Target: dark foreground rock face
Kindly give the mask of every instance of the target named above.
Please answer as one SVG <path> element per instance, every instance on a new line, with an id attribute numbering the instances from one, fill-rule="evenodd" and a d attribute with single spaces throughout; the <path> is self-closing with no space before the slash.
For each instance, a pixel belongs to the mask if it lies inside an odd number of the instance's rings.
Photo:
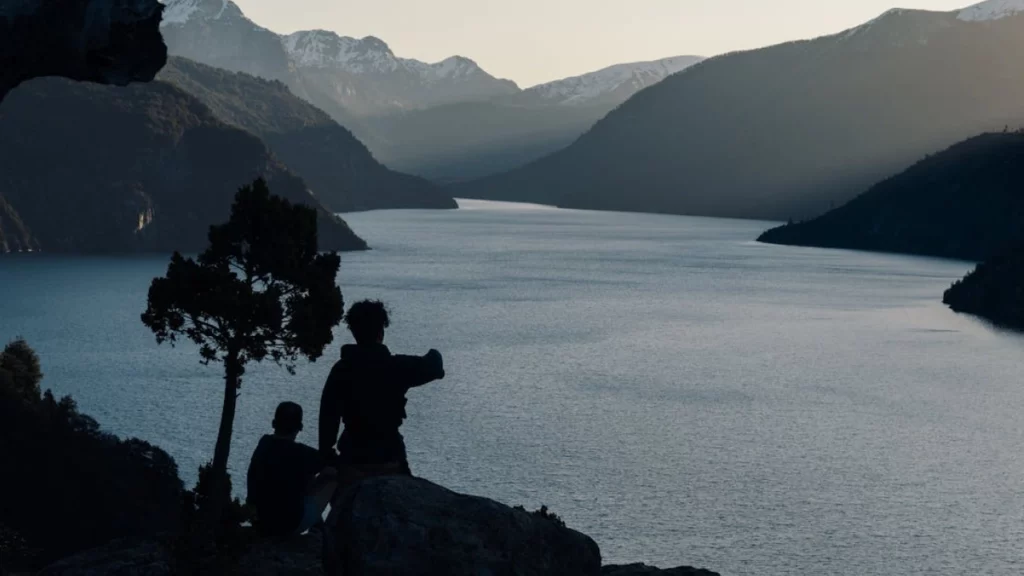
<path id="1" fill-rule="evenodd" d="M 76 80 L 121 85 L 136 81 L 151 81 L 166 61 L 167 51 L 159 28 L 163 7 L 159 0 L 8 0 L 0 4 L 0 100 L 17 85 L 32 78 L 47 76 L 61 76 Z"/>
<path id="2" fill-rule="evenodd" d="M 54 564 L 41 571 L 37 576 L 171 576 L 171 556 L 164 547 L 152 542 L 130 542 L 121 540 L 112 542 L 103 547 L 81 553 Z"/>
<path id="3" fill-rule="evenodd" d="M 641 564 L 601 567 L 598 545 L 588 537 L 541 516 L 513 509 L 485 498 L 458 494 L 424 480 L 409 478 L 379 478 L 366 481 L 350 494 L 342 506 L 338 524 L 325 535 L 315 529 L 309 535 L 282 540 L 253 537 L 229 573 L 241 576 L 683 576 L 720 576 L 714 572 L 686 567 L 663 570 Z M 61 561 L 40 572 L 40 576 L 170 576 L 172 560 L 166 548 L 153 542 L 121 541 Z M 342 563 L 323 563 L 324 537 Z"/>
<path id="4" fill-rule="evenodd" d="M 244 576 L 320 576 L 324 575 L 322 557 L 322 532 L 313 529 L 308 535 L 295 537 L 285 540 L 266 540 L 258 541 L 243 555 L 238 564 L 237 573 Z"/>
<path id="5" fill-rule="evenodd" d="M 687 567 L 682 567 L 670 569 L 660 569 L 642 564 L 629 564 L 631 565 L 609 566 L 602 567 L 602 576 L 721 576 L 717 573 L 706 570 Z"/>
<path id="6" fill-rule="evenodd" d="M 488 575 L 543 576 L 595 576 L 600 574 L 600 553 L 597 544 L 587 536 L 526 512 L 518 511 L 489 499 L 459 494 L 420 479 L 389 477 L 368 480 L 356 487 L 343 505 L 333 540 L 345 576 L 357 576 L 385 574 L 467 576 Z"/>

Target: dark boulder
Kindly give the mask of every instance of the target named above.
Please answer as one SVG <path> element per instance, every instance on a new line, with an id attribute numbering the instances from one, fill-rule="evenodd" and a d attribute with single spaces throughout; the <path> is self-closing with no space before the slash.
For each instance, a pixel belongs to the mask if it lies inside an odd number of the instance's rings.
<path id="1" fill-rule="evenodd" d="M 397 477 L 384 477 L 365 481 L 356 487 L 343 502 L 333 539 L 345 576 L 358 576 L 382 574 L 468 576 L 485 575 L 533 576 L 552 575 L 597 576 L 600 572 L 600 554 L 597 544 L 590 538 L 541 516 L 514 509 L 489 499 L 459 494 L 421 479 Z"/>
<path id="2" fill-rule="evenodd" d="M 237 574 L 247 576 L 323 576 L 322 547 L 322 531 L 313 530 L 304 536 L 298 536 L 283 540 L 255 540 L 238 562 Z"/>
<path id="3" fill-rule="evenodd" d="M 158 0 L 11 0 L 0 4 L 0 101 L 13 88 L 30 79 L 45 76 L 60 76 L 75 80 L 117 85 L 138 81 L 151 81 L 166 62 L 167 50 L 159 29 L 163 6 Z"/>

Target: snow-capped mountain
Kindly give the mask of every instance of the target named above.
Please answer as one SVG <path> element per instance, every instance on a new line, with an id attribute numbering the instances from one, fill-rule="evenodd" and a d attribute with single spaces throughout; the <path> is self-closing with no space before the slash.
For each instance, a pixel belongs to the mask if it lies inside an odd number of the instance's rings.
<path id="1" fill-rule="evenodd" d="M 482 100 L 520 92 L 513 82 L 493 77 L 468 58 L 455 56 L 437 63 L 427 63 L 416 60 L 397 57 L 385 42 L 373 36 L 360 39 L 345 37 L 329 31 L 315 30 L 299 32 L 283 37 L 282 43 L 288 55 L 308 85 L 306 90 L 334 101 L 356 115 L 371 116 L 426 108 L 459 102 Z"/>
<path id="2" fill-rule="evenodd" d="M 251 21 L 232 0 L 162 0 L 166 5 L 162 29 L 170 53 L 216 67 L 281 81 L 296 95 L 315 105 L 357 135 L 378 158 L 391 166 L 440 179 L 457 179 L 511 168 L 570 143 L 604 115 L 640 91 L 701 60 L 685 56 L 650 62 L 625 64 L 523 90 L 513 82 L 494 77 L 470 59 L 457 55 L 433 64 L 396 55 L 384 40 L 376 37 L 351 38 L 326 30 L 312 30 L 280 35 Z"/>
<path id="3" fill-rule="evenodd" d="M 257 25 L 247 18 L 238 6 L 229 0 L 162 0 L 165 5 L 161 29 L 170 54 L 184 57 L 223 69 L 248 73 L 260 77 L 281 81 L 295 88 L 296 80 L 293 68 L 277 34 Z"/>
<path id="4" fill-rule="evenodd" d="M 959 20 L 976 22 L 997 20 L 1024 12 L 1024 0 L 988 0 L 979 4 L 972 6 L 961 11 L 958 16 Z"/>
<path id="5" fill-rule="evenodd" d="M 333 32 L 321 30 L 296 32 L 283 38 L 285 48 L 294 63 L 299 67 L 318 68 L 332 68 L 355 74 L 409 72 L 418 75 L 427 82 L 435 82 L 451 79 L 463 78 L 476 74 L 487 74 L 472 60 L 459 56 L 454 56 L 437 63 L 429 64 L 416 60 L 397 57 L 383 40 L 370 36 L 360 39 L 340 36 Z"/>
<path id="6" fill-rule="evenodd" d="M 219 19 L 223 17 L 244 17 L 237 5 L 227 0 L 210 1 L 204 0 L 179 0 L 175 1 L 165 1 L 165 8 L 162 21 L 163 25 L 178 24 L 185 24 L 192 18 L 198 18 Z"/>
<path id="7" fill-rule="evenodd" d="M 560 105 L 584 105 L 593 103 L 599 100 L 617 100 L 620 104 L 633 94 L 701 61 L 703 57 L 691 56 L 678 56 L 655 61 L 620 64 L 582 75 L 535 86 L 524 91 L 523 96 L 531 98 L 535 101 Z"/>
<path id="8" fill-rule="evenodd" d="M 493 77 L 468 58 L 455 56 L 434 64 L 397 57 L 383 40 L 373 37 L 354 39 L 323 30 L 304 31 L 282 36 L 253 23 L 232 0 L 166 0 L 162 28 L 170 53 L 218 67 L 283 81 L 295 92 L 343 121 L 356 117 L 393 113 L 464 101 L 485 99 L 519 92 L 514 82 Z"/>

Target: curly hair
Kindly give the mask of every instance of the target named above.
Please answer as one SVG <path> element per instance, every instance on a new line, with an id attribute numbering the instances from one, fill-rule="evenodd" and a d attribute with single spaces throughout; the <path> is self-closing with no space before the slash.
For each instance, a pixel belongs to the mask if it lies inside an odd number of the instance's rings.
<path id="1" fill-rule="evenodd" d="M 368 344 L 375 343 L 384 330 L 390 326 L 389 313 L 384 303 L 377 300 L 363 300 L 352 305 L 345 316 L 345 322 L 358 344 Z"/>

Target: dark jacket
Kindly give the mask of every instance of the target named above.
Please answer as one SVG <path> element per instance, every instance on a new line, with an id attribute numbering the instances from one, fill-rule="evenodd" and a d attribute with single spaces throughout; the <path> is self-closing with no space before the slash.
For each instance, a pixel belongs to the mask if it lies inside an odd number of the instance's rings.
<path id="1" fill-rule="evenodd" d="M 404 462 L 406 457 L 404 441 L 399 430 L 406 416 L 406 393 L 410 389 L 444 378 L 443 360 L 439 352 L 433 350 L 424 356 L 392 355 L 388 348 L 381 344 L 371 345 L 347 345 L 342 348 L 340 361 L 335 364 L 329 376 L 322 395 L 319 423 L 319 447 L 322 452 L 332 452 L 336 442 L 342 463 L 357 465 Z M 344 432 L 339 440 L 338 431 L 344 422 Z"/>
<path id="2" fill-rule="evenodd" d="M 325 456 L 313 448 L 286 438 L 269 435 L 265 435 L 261 439 L 252 457 L 247 475 L 247 502 L 257 510 L 258 528 L 267 533 L 282 535 L 290 533 L 299 526 L 304 512 L 304 502 L 309 484 L 330 462 Z"/>

